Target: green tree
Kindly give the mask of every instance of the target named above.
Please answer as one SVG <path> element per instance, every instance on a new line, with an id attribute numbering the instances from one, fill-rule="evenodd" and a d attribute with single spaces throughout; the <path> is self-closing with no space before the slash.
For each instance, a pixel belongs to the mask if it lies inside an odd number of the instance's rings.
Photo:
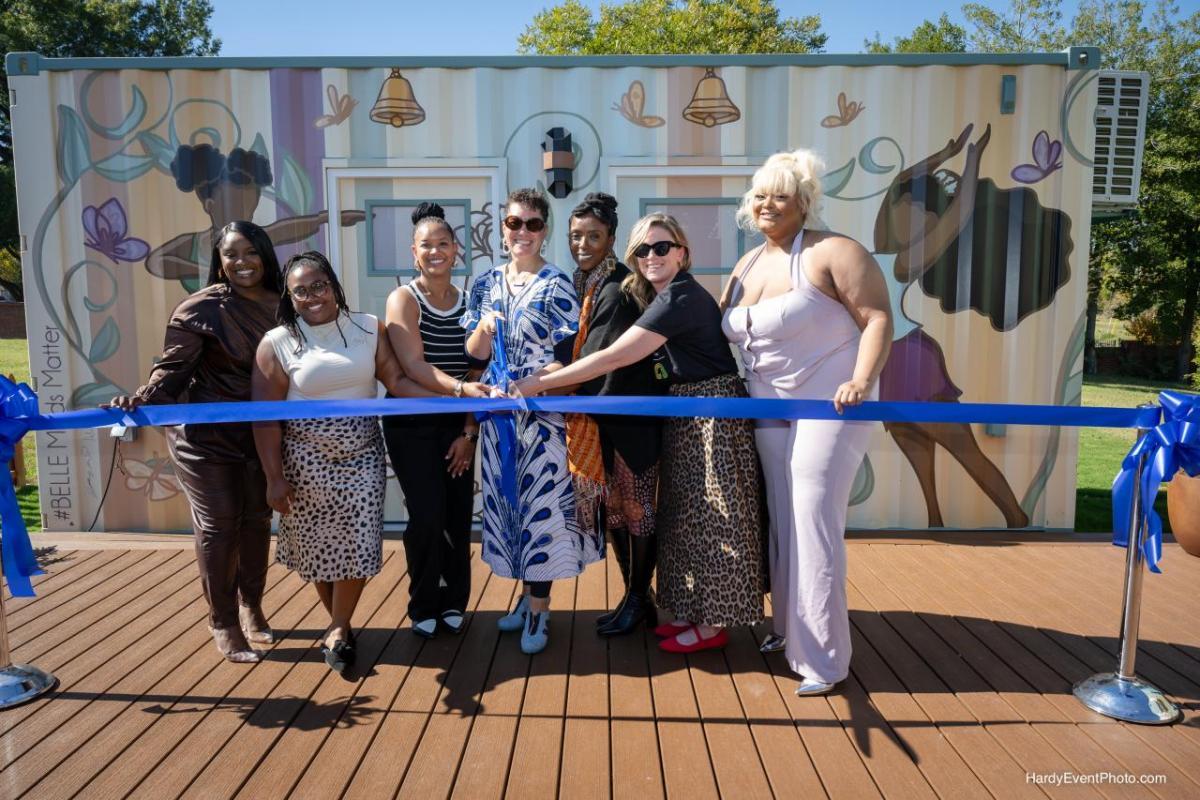
<path id="1" fill-rule="evenodd" d="M 1116 313 L 1126 319 L 1152 311 L 1164 343 L 1176 344 L 1175 378 L 1181 379 L 1192 369 L 1194 337 L 1200 312 L 1200 10 L 1180 20 L 1177 6 L 1160 0 L 1145 31 L 1149 45 L 1140 50 L 1131 47 L 1127 52 L 1132 66 L 1150 71 L 1151 81 L 1139 203 L 1135 217 L 1100 234 L 1114 241 L 1121 253 L 1118 266 L 1106 276 L 1121 300 Z"/>
<path id="2" fill-rule="evenodd" d="M 1023 52 L 1047 52 L 1063 49 L 1068 38 L 1067 31 L 1062 25 L 1061 0 L 1009 0 L 1009 8 L 999 11 L 981 3 L 968 3 L 962 6 L 962 13 L 973 29 L 968 37 L 971 51 L 994 53 Z"/>
<path id="3" fill-rule="evenodd" d="M 907 36 L 896 37 L 891 44 L 883 43 L 877 31 L 874 40 L 864 40 L 864 46 L 867 53 L 953 53 L 966 51 L 967 35 L 965 28 L 952 22 L 947 14 L 943 13 L 936 22 L 925 20 L 920 24 Z"/>
<path id="4" fill-rule="evenodd" d="M 53 57 L 186 56 L 210 56 L 219 53 L 221 40 L 214 38 L 209 26 L 212 10 L 210 0 L 0 0 L 0 53 L 30 51 Z M 12 163 L 11 123 L 6 70 L 0 64 L 0 247 L 9 257 L 0 261 L 7 264 L 18 259 L 19 247 Z M 14 284 L 4 268 L 0 266 L 0 284 L 21 296 L 19 284 Z"/>
<path id="5" fill-rule="evenodd" d="M 565 0 L 538 13 L 518 38 L 518 52 L 548 55 L 665 54 L 680 53 L 795 53 L 822 52 L 828 37 L 820 31 L 820 17 L 815 15 L 798 18 L 782 17 L 773 0 L 627 0 L 621 3 L 601 5 L 598 18 L 579 0 Z"/>

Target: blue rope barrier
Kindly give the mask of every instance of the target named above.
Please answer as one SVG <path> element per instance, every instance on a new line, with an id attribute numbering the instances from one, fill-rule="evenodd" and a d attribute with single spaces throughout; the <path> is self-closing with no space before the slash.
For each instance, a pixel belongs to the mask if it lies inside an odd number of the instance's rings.
<path id="1" fill-rule="evenodd" d="M 24 384 L 17 385 L 0 376 L 0 458 L 10 459 L 21 437 L 30 430 L 75 430 L 121 425 L 142 426 L 268 421 L 313 418 L 473 412 L 502 419 L 505 412 L 532 411 L 649 416 L 683 416 L 760 419 L 804 419 L 920 423 L 996 424 L 1075 427 L 1137 428 L 1150 430 L 1126 457 L 1114 484 L 1114 544 L 1126 547 L 1131 490 L 1141 453 L 1150 453 L 1149 468 L 1142 477 L 1144 497 L 1153 498 L 1158 486 L 1183 468 L 1190 476 L 1200 473 L 1200 396 L 1163 391 L 1159 406 L 1139 409 L 969 403 L 867 402 L 838 414 L 830 401 L 736 398 L 674 397 L 601 397 L 563 396 L 505 399 L 431 398 L 319 401 L 240 402 L 146 406 L 131 412 L 101 408 L 44 415 L 38 413 L 36 395 Z M 14 596 L 33 596 L 30 578 L 39 573 L 9 474 L 0 475 L 0 517 L 5 577 Z M 1148 528 L 1147 559 L 1155 572 L 1161 556 L 1161 521 L 1149 501 L 1144 504 Z"/>

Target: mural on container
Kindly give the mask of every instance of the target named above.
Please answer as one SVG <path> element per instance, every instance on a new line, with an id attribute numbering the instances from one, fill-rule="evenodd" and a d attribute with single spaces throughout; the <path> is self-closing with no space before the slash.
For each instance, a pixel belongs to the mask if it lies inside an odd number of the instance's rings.
<path id="1" fill-rule="evenodd" d="M 411 165 L 444 133 L 444 111 L 414 70 L 275 69 L 239 72 L 224 85 L 170 70 L 123 72 L 126 82 L 97 93 L 102 72 L 69 73 L 78 101 L 53 105 L 57 190 L 35 214 L 27 266 L 39 311 L 88 376 L 71 375 L 63 407 L 86 408 L 133 389 L 147 372 L 171 306 L 201 286 L 216 230 L 234 219 L 257 219 L 281 250 L 325 246 L 330 208 L 338 208 L 340 227 L 360 231 L 366 216 L 350 191 L 339 205 L 325 197 L 325 168 L 331 160 L 402 158 Z M 870 245 L 888 281 L 896 324 L 893 352 L 880 381 L 881 399 L 957 402 L 962 398 L 1004 401 L 979 388 L 987 369 L 954 362 L 975 341 L 967 329 L 980 319 L 1001 341 L 1017 336 L 1070 285 L 1067 326 L 1039 316 L 1033 327 L 1057 338 L 1048 356 L 1022 343 L 1019 357 L 1053 360 L 1052 387 L 1011 401 L 1072 403 L 1077 394 L 1083 294 L 1072 281 L 1083 270 L 1073 215 L 1087 210 L 1087 198 L 1074 183 L 1082 159 L 1066 125 L 1082 86 L 1077 79 L 1062 90 L 1061 127 L 1038 117 L 1031 126 L 982 115 L 975 122 L 930 120 L 928 129 L 887 123 L 890 98 L 860 81 L 835 79 L 801 116 L 788 147 L 812 142 L 833 158 L 823 181 L 834 226 Z M 569 125 L 575 157 L 574 191 L 553 212 L 560 215 L 588 191 L 615 189 L 610 164 L 631 153 L 662 172 L 633 195 L 664 204 L 735 200 L 760 157 L 725 160 L 724 148 L 748 152 L 744 139 L 756 112 L 744 74 L 681 67 L 679 76 L 663 78 L 671 70 L 614 71 L 599 103 L 587 97 L 549 109 L 534 102 L 514 108 L 471 154 L 507 164 L 498 192 L 539 181 L 540 142 L 548 126 Z M 852 502 L 872 519 L 882 518 L 876 502 L 906 507 L 914 491 L 897 487 L 915 479 L 929 527 L 960 523 L 942 509 L 959 501 L 945 490 L 948 453 L 994 510 L 1009 528 L 1043 523 L 1039 506 L 1064 451 L 1060 431 L 1020 440 L 1035 463 L 1012 470 L 1000 463 L 1010 448 L 1003 431 L 980 431 L 970 425 L 887 424 L 856 479 Z M 125 479 L 112 488 L 157 506 L 183 505 L 160 432 L 147 431 L 112 457 Z M 497 260 L 494 202 L 466 201 L 454 234 L 470 248 L 470 273 Z M 670 164 L 678 155 L 685 171 L 705 159 L 734 177 L 694 186 L 670 176 Z M 108 464 L 107 442 L 96 444 L 90 470 L 103 473 Z M 255 72 L 255 85 L 234 102 L 234 86 Z M 130 313 L 149 297 L 154 305 L 140 322 Z M 621 202 L 624 231 L 639 213 Z M 371 109 L 355 100 L 378 88 L 378 98 Z M 84 252 L 83 258 L 58 266 L 59 253 Z M 1015 141 L 1017 129 L 1038 131 L 1032 140 Z M 931 154 L 909 165 L 905 151 Z M 790 79 L 815 92 L 813 77 Z M 90 110 L 102 108 L 111 118 L 99 121 Z M 428 106 L 416 103 L 414 83 Z"/>

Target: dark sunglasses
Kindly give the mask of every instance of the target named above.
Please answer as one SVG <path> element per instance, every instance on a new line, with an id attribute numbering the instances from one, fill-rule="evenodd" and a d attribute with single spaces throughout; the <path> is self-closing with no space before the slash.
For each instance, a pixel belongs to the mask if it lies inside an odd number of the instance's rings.
<path id="1" fill-rule="evenodd" d="M 638 246 L 634 251 L 634 256 L 640 259 L 646 258 L 652 252 L 658 257 L 664 257 L 674 248 L 683 248 L 684 246 L 676 242 L 663 240 L 652 244 L 644 243 Z"/>
<path id="2" fill-rule="evenodd" d="M 512 231 L 519 231 L 523 227 L 532 233 L 537 233 L 543 230 L 546 224 L 544 219 L 536 217 L 526 220 L 514 215 L 506 217 L 503 221 L 504 226 Z"/>
<path id="3" fill-rule="evenodd" d="M 302 301 L 311 296 L 314 297 L 325 295 L 331 287 L 331 282 L 324 280 L 317 280 L 307 286 L 299 286 L 294 289 L 289 290 L 289 295 L 297 299 Z"/>

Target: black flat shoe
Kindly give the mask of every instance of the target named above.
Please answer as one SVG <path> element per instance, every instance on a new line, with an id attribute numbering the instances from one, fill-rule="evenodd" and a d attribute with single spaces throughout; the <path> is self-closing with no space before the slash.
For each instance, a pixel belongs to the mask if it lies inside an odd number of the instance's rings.
<path id="1" fill-rule="evenodd" d="M 332 671 L 342 674 L 354 662 L 356 653 L 353 646 L 345 640 L 338 638 L 330 648 L 322 645 L 321 650 L 326 664 Z"/>
<path id="2" fill-rule="evenodd" d="M 460 634 L 465 625 L 465 616 L 463 612 L 457 609 L 449 609 L 442 612 L 440 616 L 441 625 L 449 632 L 453 634 Z"/>

